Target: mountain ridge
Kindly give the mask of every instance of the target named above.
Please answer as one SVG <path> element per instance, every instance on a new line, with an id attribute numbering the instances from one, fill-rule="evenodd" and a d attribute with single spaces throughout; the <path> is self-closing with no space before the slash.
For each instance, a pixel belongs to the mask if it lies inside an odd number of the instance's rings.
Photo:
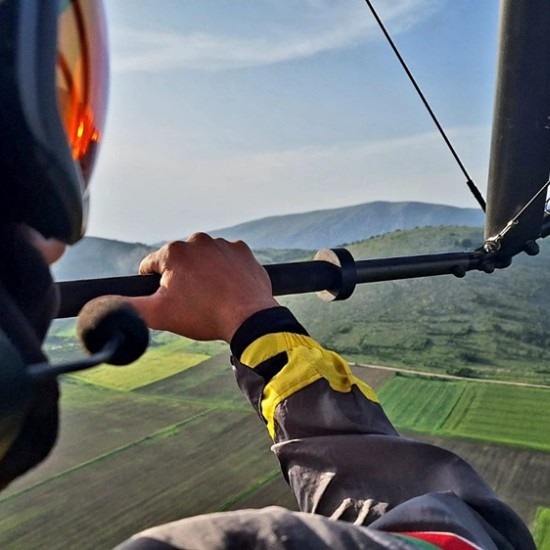
<path id="1" fill-rule="evenodd" d="M 211 230 L 210 235 L 231 240 L 244 240 L 253 248 L 293 248 L 312 249 L 337 246 L 398 230 L 412 229 L 417 227 L 458 226 L 479 227 L 483 225 L 485 215 L 480 210 L 472 208 L 463 208 L 445 205 L 419 202 L 398 202 L 376 201 L 344 207 L 267 217 L 242 223 L 234 226 Z"/>
<path id="2" fill-rule="evenodd" d="M 311 251 L 348 244 L 395 231 L 413 229 L 419 227 L 450 226 L 479 227 L 483 226 L 483 213 L 475 209 L 417 202 L 394 202 L 376 201 L 338 208 L 267 217 L 208 232 L 215 237 L 223 237 L 229 240 L 244 240 L 255 252 L 257 257 L 262 263 L 285 262 L 299 259 Z M 132 243 L 96 237 L 85 237 L 82 241 L 69 248 L 63 258 L 53 268 L 57 280 L 119 276 L 136 274 L 141 259 L 164 244 Z"/>

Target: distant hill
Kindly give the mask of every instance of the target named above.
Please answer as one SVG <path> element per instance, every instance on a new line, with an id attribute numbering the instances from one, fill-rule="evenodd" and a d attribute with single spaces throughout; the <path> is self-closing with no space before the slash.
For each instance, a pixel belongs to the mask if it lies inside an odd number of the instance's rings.
<path id="1" fill-rule="evenodd" d="M 210 231 L 213 236 L 221 236 L 231 240 L 244 239 L 255 251 L 256 256 L 262 263 L 287 262 L 303 258 L 309 251 L 359 241 L 394 231 L 421 227 L 456 226 L 479 227 L 483 226 L 483 213 L 475 209 L 464 208 L 413 202 L 392 203 L 388 202 L 374 202 L 359 205 L 334 209 L 263 218 L 227 228 Z M 87 237 L 68 250 L 62 260 L 55 265 L 54 272 L 57 280 L 64 280 L 128 275 L 135 274 L 142 258 L 159 247 L 162 243 L 151 245 L 140 243 L 131 243 L 93 237 Z"/>
<path id="2" fill-rule="evenodd" d="M 329 348 L 337 350 L 353 361 L 476 377 L 550 384 L 550 312 L 547 305 L 550 301 L 550 243 L 542 242 L 540 255 L 533 257 L 520 255 L 515 258 L 512 266 L 489 275 L 481 272 L 469 272 L 463 280 L 450 276 L 443 276 L 360 285 L 348 301 L 327 304 L 312 295 L 286 297 L 282 301 L 290 307 L 313 335 Z M 362 241 L 347 247 L 356 259 L 466 250 L 476 248 L 482 241 L 481 229 L 452 227 L 399 231 Z"/>
<path id="3" fill-rule="evenodd" d="M 87 279 L 134 275 L 138 273 L 139 264 L 144 257 L 158 248 L 140 243 L 130 243 L 94 237 L 87 237 L 68 249 L 60 261 L 55 264 L 53 270 L 56 281 Z M 256 249 L 255 254 L 256 258 L 263 264 L 288 262 L 301 260 L 305 257 L 311 256 L 312 251 L 297 249 Z"/>
<path id="4" fill-rule="evenodd" d="M 106 239 L 91 237 L 87 237 L 68 249 L 62 259 L 54 265 L 54 275 L 57 280 L 64 280 L 85 279 L 120 276 L 137 274 L 138 267 L 142 259 L 157 248 L 139 243 L 129 243 Z"/>
<path id="5" fill-rule="evenodd" d="M 399 229 L 411 229 L 417 227 L 434 227 L 446 225 L 481 227 L 484 222 L 484 214 L 478 209 L 464 208 L 415 202 L 373 202 L 353 206 L 295 214 L 268 217 L 225 228 L 213 230 L 210 234 L 234 240 L 242 239 L 254 248 L 298 248 L 315 249 L 334 246 L 366 239 L 372 236 L 384 234 Z"/>

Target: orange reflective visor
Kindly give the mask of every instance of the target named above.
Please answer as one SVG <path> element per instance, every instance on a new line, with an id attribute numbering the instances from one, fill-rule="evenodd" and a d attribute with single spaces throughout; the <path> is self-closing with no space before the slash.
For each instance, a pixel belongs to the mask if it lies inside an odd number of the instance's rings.
<path id="1" fill-rule="evenodd" d="M 59 5 L 56 81 L 57 94 L 60 113 L 68 139 L 73 158 L 79 164 L 86 184 L 89 180 L 103 136 L 108 90 L 108 70 L 107 37 L 104 12 L 101 0 L 60 0 Z"/>

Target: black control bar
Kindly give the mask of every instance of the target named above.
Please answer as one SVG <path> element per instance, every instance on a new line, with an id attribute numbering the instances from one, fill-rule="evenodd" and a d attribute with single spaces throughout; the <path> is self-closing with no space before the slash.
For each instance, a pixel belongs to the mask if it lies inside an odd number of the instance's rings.
<path id="1" fill-rule="evenodd" d="M 319 292 L 325 300 L 344 299 L 352 294 L 356 284 L 451 274 L 462 278 L 469 270 L 493 271 L 495 266 L 484 251 L 447 253 L 375 259 L 355 261 L 346 249 L 321 250 L 313 261 L 272 264 L 264 266 L 270 278 L 275 296 Z M 155 274 L 62 282 L 58 283 L 61 300 L 58 318 L 76 317 L 81 308 L 91 299 L 104 295 L 144 296 L 152 294 L 159 288 L 160 276 Z"/>

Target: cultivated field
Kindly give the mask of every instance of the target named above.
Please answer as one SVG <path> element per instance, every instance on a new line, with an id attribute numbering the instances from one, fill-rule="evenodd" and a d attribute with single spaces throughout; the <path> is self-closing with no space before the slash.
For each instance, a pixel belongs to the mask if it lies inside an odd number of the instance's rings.
<path id="1" fill-rule="evenodd" d="M 541 450 L 550 451 L 550 390 L 546 389 L 488 384 L 472 384 L 468 383 L 457 406 L 442 427 L 445 432 L 453 435 L 511 444 Z"/>
<path id="2" fill-rule="evenodd" d="M 52 457 L 45 465 L 13 485 L 0 499 L 0 547 L 9 550 L 30 550 L 46 548 L 93 550 L 110 548 L 135 532 L 155 524 L 210 511 L 279 505 L 295 508 L 294 499 L 281 476 L 263 425 L 238 391 L 225 353 L 178 372 L 166 368 L 163 378 L 143 385 L 130 392 L 127 384 L 118 390 L 83 382 L 82 378 L 68 377 L 63 384 L 62 437 Z M 399 376 L 388 370 L 353 367 L 356 374 L 376 388 L 390 416 L 401 429 L 415 431 L 415 437 L 449 448 L 469 460 L 509 503 L 520 513 L 533 529 L 537 509 L 550 506 L 550 453 L 524 448 L 530 435 L 527 416 L 523 436 L 519 424 L 512 421 L 524 412 L 550 425 L 544 402 L 548 402 L 548 392 L 529 388 L 496 386 L 466 381 L 447 381 Z M 541 546 L 548 530 L 548 511 L 538 512 L 537 536 Z M 497 411 L 476 434 L 476 421 L 485 414 L 478 401 Z M 507 445 L 488 443 L 488 439 L 506 441 Z M 500 427 L 508 423 L 518 427 L 511 430 Z"/>
<path id="3" fill-rule="evenodd" d="M 535 541 L 539 550 L 550 550 L 550 508 L 540 508 L 537 513 L 536 520 Z"/>
<path id="4" fill-rule="evenodd" d="M 460 399 L 467 382 L 455 382 L 403 376 L 394 376 L 379 392 L 379 397 L 383 403 L 387 415 L 397 427 L 405 429 L 413 429 L 420 432 L 437 433 L 445 422 Z"/>
<path id="5" fill-rule="evenodd" d="M 152 384 L 141 387 L 138 392 L 145 394 L 186 400 L 211 406 L 215 404 L 228 407 L 237 407 L 247 410 L 251 409 L 245 398 L 238 388 L 231 367 L 229 353 L 227 352 L 207 360 L 196 366 L 190 371 L 188 376 L 180 375 L 169 376 Z"/>
<path id="6" fill-rule="evenodd" d="M 106 454 L 21 493 L 7 497 L 1 503 L 0 531 L 3 548 L 38 549 L 43 541 L 49 541 L 50 548 L 109 548 L 135 532 L 152 525 L 226 507 L 237 498 L 262 487 L 262 483 L 271 481 L 279 468 L 269 448 L 269 441 L 258 419 L 252 414 L 237 411 L 215 410 L 196 416 L 142 439 L 115 452 Z"/>
<path id="7" fill-rule="evenodd" d="M 209 410 L 207 407 L 166 399 L 148 399 L 135 393 L 113 391 L 109 389 L 78 383 L 68 377 L 61 386 L 62 396 L 61 435 L 58 443 L 50 458 L 38 468 L 12 484 L 0 496 L 2 498 L 74 468 L 78 468 L 103 456 L 117 452 L 156 433 Z"/>
<path id="8" fill-rule="evenodd" d="M 226 345 L 220 342 L 211 342 L 201 343 L 166 333 L 152 331 L 151 341 L 146 353 L 139 359 L 130 365 L 122 367 L 112 366 L 102 366 L 92 369 L 78 372 L 72 376 L 86 382 L 120 390 L 133 390 L 143 386 L 148 385 L 199 364 L 227 349 Z M 50 346 L 49 353 L 55 360 L 57 349 Z M 77 357 L 83 352 L 73 349 L 80 347 L 74 343 L 72 351 Z M 59 352 L 62 361 L 67 359 L 63 355 L 63 343 Z M 61 338 L 62 343 L 68 340 L 70 338 Z"/>
<path id="9" fill-rule="evenodd" d="M 92 370 L 83 371 L 73 376 L 83 381 L 119 390 L 133 390 L 152 383 L 165 377 L 181 372 L 206 360 L 210 356 L 198 354 L 175 354 L 153 349 L 144 357 L 134 363 L 123 368 L 105 365 Z"/>
<path id="10" fill-rule="evenodd" d="M 462 437 L 512 445 L 546 451 L 550 451 L 550 389 L 546 389 L 478 382 L 442 380 L 403 376 L 395 376 L 382 389 L 379 394 L 389 417 L 397 426 L 406 429 L 455 437 Z"/>

